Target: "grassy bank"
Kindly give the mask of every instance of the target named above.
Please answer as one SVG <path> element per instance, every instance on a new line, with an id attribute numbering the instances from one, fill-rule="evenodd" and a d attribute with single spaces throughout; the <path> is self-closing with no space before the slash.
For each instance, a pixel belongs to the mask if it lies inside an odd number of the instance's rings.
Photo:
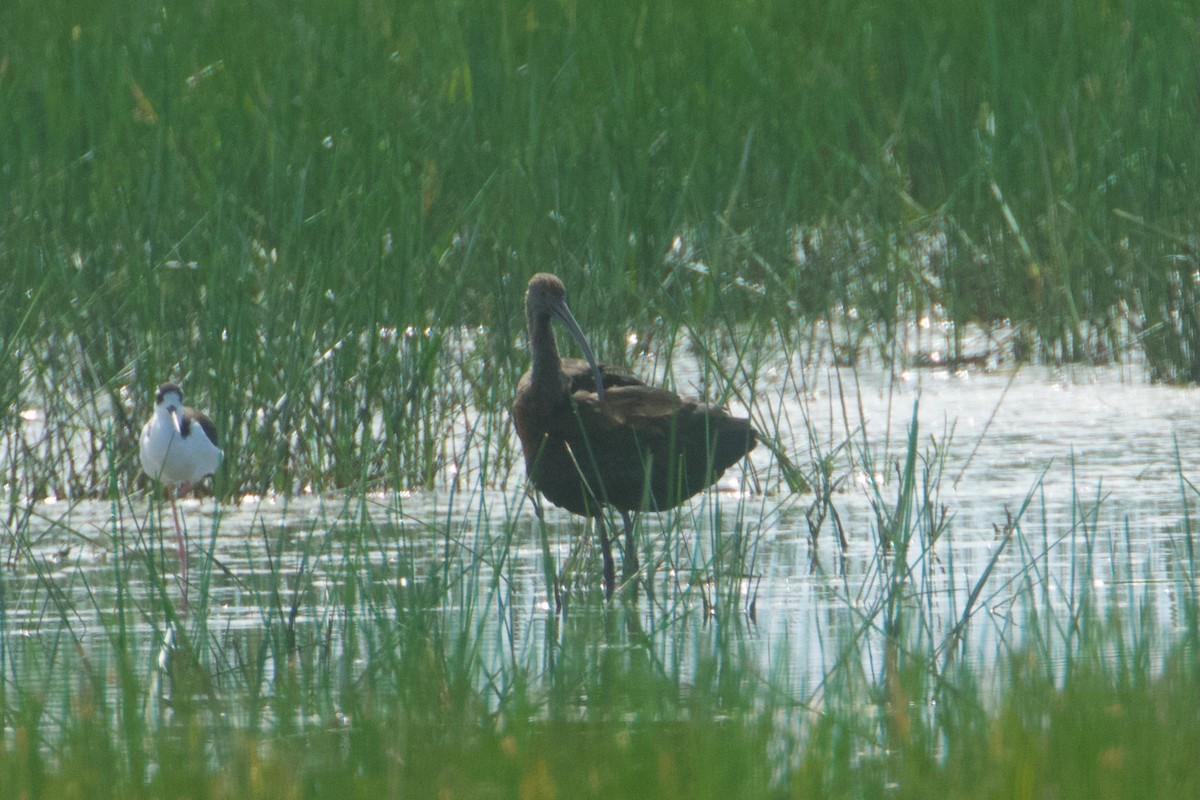
<path id="1" fill-rule="evenodd" d="M 372 707 L 347 732 L 331 721 L 324 730 L 263 742 L 258 737 L 219 733 L 183 719 L 156 733 L 145 755 L 164 764 L 146 784 L 130 778 L 128 761 L 114 751 L 113 730 L 87 713 L 98 712 L 88 700 L 86 713 L 71 720 L 61 749 L 47 760 L 29 753 L 34 741 L 8 751 L 0 761 L 0 787 L 18 797 L 197 797 L 227 798 L 369 797 L 437 794 L 453 797 L 777 797 L 928 797 L 930 793 L 968 798 L 1023 797 L 1048 792 L 1063 798 L 1186 797 L 1197 792 L 1195 703 L 1198 699 L 1195 658 L 1175 657 L 1164 676 L 1122 675 L 1096 664 L 1079 666 L 1061 689 L 1012 666 L 1011 689 L 998 710 L 984 710 L 969 692 L 939 703 L 936 722 L 918 720 L 903 733 L 881 737 L 877 727 L 860 720 L 861 709 L 837 708 L 825 713 L 793 754 L 799 764 L 773 780 L 767 754 L 781 746 L 769 736 L 769 716 L 735 712 L 717 723 L 706 707 L 681 709 L 698 715 L 694 722 L 592 720 L 500 724 L 488 715 L 470 715 L 468 722 L 430 725 Z M 226 761 L 215 774 L 204 754 L 204 743 Z"/>

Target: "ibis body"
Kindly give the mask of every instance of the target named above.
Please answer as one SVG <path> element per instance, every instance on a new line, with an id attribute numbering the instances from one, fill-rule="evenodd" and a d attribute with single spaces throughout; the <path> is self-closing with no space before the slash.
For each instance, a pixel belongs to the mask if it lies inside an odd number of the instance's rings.
<path id="1" fill-rule="evenodd" d="M 603 523 L 605 505 L 620 511 L 626 524 L 626 567 L 635 556 L 629 513 L 672 509 L 712 484 L 729 468 L 754 448 L 758 436 L 748 419 L 733 417 L 725 408 L 683 398 L 668 390 L 650 386 L 624 370 L 596 361 L 583 333 L 569 311 L 564 285 L 553 275 L 542 273 L 531 278 L 526 297 L 526 312 L 532 368 L 520 379 L 512 411 L 531 482 L 550 502 L 576 514 L 595 518 L 600 526 L 606 590 L 611 595 L 614 580 L 611 553 Z M 560 357 L 550 324 L 557 318 L 583 349 L 585 360 Z"/>

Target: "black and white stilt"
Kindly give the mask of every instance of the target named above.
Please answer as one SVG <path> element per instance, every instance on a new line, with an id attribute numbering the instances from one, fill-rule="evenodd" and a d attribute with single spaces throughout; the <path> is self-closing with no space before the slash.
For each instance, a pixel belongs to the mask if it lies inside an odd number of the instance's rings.
<path id="1" fill-rule="evenodd" d="M 166 488 L 170 497 L 176 531 L 184 597 L 186 603 L 188 560 L 175 498 L 191 490 L 192 485 L 215 472 L 223 457 L 215 427 L 205 414 L 184 405 L 182 390 L 175 384 L 168 382 L 159 386 L 156 393 L 154 414 L 142 429 L 140 440 L 140 459 L 144 472 Z"/>

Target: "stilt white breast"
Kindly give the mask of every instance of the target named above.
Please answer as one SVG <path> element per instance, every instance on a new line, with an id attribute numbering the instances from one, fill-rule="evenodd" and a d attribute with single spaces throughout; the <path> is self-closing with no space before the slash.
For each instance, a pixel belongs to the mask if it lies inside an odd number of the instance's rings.
<path id="1" fill-rule="evenodd" d="M 143 428 L 140 440 L 140 456 L 144 473 L 168 487 L 178 488 L 181 493 L 188 491 L 193 484 L 214 473 L 220 464 L 224 453 L 217 447 L 217 433 L 210 419 L 202 413 L 184 405 L 182 391 L 175 383 L 164 383 L 157 390 L 154 414 Z"/>

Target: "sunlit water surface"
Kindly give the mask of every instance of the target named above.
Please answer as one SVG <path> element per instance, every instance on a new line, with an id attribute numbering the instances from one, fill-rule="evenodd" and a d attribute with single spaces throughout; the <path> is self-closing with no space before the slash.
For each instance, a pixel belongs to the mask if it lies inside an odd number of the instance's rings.
<path id="1" fill-rule="evenodd" d="M 917 409 L 918 496 L 928 488 L 945 522 L 937 542 L 914 541 L 907 553 L 913 597 L 929 641 L 985 666 L 1022 637 L 1034 605 L 1041 620 L 1069 619 L 1083 599 L 1136 611 L 1142 627 L 1167 635 L 1182 624 L 1178 595 L 1192 588 L 1184 510 L 1195 498 L 1189 482 L 1200 459 L 1200 433 L 1194 390 L 1151 385 L 1119 368 L 1023 368 L 1019 370 L 881 372 L 824 370 L 801 382 L 766 376 L 757 392 L 793 438 L 779 443 L 807 473 L 815 455 L 831 454 L 838 486 L 831 502 L 847 544 L 841 550 L 833 517 L 827 515 L 814 542 L 811 494 L 789 494 L 766 446 L 755 450 L 750 469 L 730 471 L 715 491 L 693 501 L 676 517 L 644 517 L 655 592 L 641 595 L 646 626 L 653 632 L 687 618 L 681 634 L 651 639 L 665 662 L 688 665 L 718 626 L 734 627 L 754 660 L 806 701 L 847 657 L 877 674 L 885 615 L 880 602 L 894 557 L 880 547 L 881 521 L 896 508 L 913 410 Z M 482 488 L 466 469 L 455 488 L 362 497 L 246 498 L 227 507 L 192 498 L 179 505 L 189 531 L 193 582 L 200 580 L 209 546 L 215 558 L 207 602 L 208 630 L 222 636 L 280 622 L 263 609 L 296 607 L 294 625 L 328 629 L 348 566 L 368 561 L 377 582 L 399 583 L 443 569 L 460 586 L 445 593 L 440 613 L 469 617 L 483 632 L 485 661 L 516 657 L 534 665 L 545 659 L 551 610 L 536 519 L 518 467 L 501 486 Z M 162 615 L 135 611 L 152 605 L 146 568 L 128 566 L 157 550 L 173 603 L 179 590 L 169 505 L 163 509 L 162 538 L 147 533 L 148 496 L 138 494 L 113 502 L 54 502 L 8 508 L 3 585 L 4 629 L 12 674 L 21 671 L 18 637 L 56 647 L 67 641 L 104 651 L 118 625 L 153 635 Z M 723 579 L 737 597 L 710 614 L 707 604 L 722 591 L 705 578 L 718 517 L 723 537 L 740 531 L 749 543 L 745 575 Z M 581 549 L 581 521 L 551 509 L 545 521 L 557 567 L 583 552 L 583 581 L 598 579 L 595 552 Z M 114 621 L 119 589 L 133 611 Z M 951 640 L 954 625 L 969 615 L 968 636 Z M 455 598 L 475 598 L 469 616 Z M 572 625 L 570 603 L 561 626 Z"/>

